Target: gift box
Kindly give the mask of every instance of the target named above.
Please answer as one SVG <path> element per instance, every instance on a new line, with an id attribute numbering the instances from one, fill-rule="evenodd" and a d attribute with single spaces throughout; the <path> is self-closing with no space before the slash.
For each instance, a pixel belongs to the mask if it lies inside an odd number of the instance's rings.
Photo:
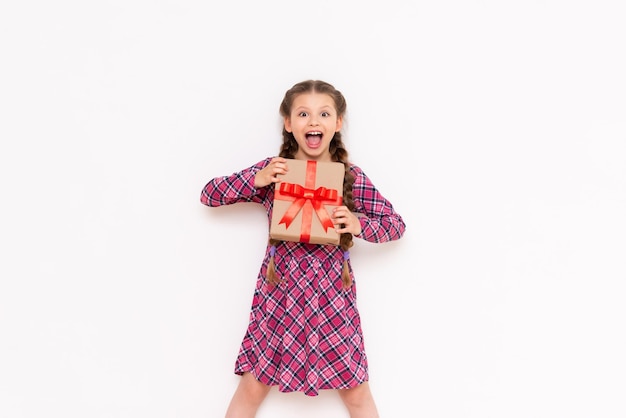
<path id="1" fill-rule="evenodd" d="M 334 208 L 342 204 L 343 185 L 345 170 L 343 163 L 287 159 L 288 172 L 281 176 L 281 182 L 275 184 L 275 192 L 270 230 L 270 237 L 281 240 L 327 245 L 339 245 L 340 235 L 336 232 L 330 216 Z"/>

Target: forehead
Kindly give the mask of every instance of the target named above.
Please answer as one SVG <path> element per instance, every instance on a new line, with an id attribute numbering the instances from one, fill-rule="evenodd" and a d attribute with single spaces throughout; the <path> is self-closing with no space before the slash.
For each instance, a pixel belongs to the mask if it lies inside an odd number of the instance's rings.
<path id="1" fill-rule="evenodd" d="M 312 109 L 329 107 L 333 109 L 335 108 L 335 104 L 333 98 L 329 95 L 324 93 L 310 92 L 306 92 L 308 93 L 303 93 L 295 97 L 292 106 L 293 109 L 304 108 L 308 108 Z"/>

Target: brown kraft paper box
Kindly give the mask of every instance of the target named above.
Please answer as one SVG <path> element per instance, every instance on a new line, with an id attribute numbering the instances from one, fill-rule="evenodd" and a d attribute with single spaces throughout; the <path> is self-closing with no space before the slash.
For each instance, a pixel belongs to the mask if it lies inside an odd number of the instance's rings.
<path id="1" fill-rule="evenodd" d="M 343 184 L 345 171 L 343 163 L 287 159 L 288 172 L 281 176 L 281 182 L 275 184 L 275 193 L 270 230 L 270 237 L 275 239 L 325 245 L 339 245 L 340 235 L 336 231 L 330 217 L 334 208 L 342 204 Z"/>

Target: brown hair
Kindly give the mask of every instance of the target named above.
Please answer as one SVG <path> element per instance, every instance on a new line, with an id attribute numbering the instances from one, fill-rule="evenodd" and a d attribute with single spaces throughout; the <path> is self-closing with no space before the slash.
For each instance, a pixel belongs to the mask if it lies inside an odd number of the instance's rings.
<path id="1" fill-rule="evenodd" d="M 318 80 L 308 80 L 296 84 L 286 92 L 280 107 L 280 114 L 284 117 L 290 116 L 293 103 L 296 97 L 304 93 L 318 93 L 327 94 L 333 99 L 338 117 L 344 118 L 347 109 L 346 101 L 342 93 L 329 83 Z M 343 203 L 350 211 L 354 210 L 354 203 L 352 193 L 352 187 L 355 177 L 351 174 L 347 151 L 343 142 L 341 132 L 336 132 L 329 146 L 332 161 L 344 163 L 345 171 L 343 190 Z M 344 252 L 344 258 L 342 276 L 342 281 L 345 288 L 349 288 L 352 284 L 347 258 L 349 248 L 353 246 L 353 236 L 349 233 L 342 233 L 340 239 L 340 246 Z M 286 131 L 283 124 L 282 136 L 283 140 L 280 150 L 279 157 L 293 158 L 298 149 L 298 145 L 292 133 Z M 267 280 L 274 285 L 280 282 L 276 274 L 272 251 L 267 270 Z M 274 246 L 281 241 L 270 238 L 269 244 Z"/>

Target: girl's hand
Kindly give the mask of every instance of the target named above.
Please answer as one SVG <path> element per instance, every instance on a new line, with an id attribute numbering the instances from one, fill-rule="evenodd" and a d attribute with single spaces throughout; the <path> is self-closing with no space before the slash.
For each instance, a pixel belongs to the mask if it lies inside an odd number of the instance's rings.
<path id="1" fill-rule="evenodd" d="M 353 213 L 345 206 L 341 206 L 334 208 L 332 213 L 331 218 L 335 226 L 336 231 L 340 234 L 343 233 L 350 233 L 353 235 L 359 235 L 361 232 L 361 225 L 357 216 Z"/>
<path id="2" fill-rule="evenodd" d="M 265 187 L 273 183 L 278 183 L 282 180 L 277 175 L 286 173 L 288 169 L 285 158 L 279 157 L 274 157 L 271 161 L 266 167 L 261 170 L 257 172 L 254 182 L 254 186 L 257 188 Z"/>

